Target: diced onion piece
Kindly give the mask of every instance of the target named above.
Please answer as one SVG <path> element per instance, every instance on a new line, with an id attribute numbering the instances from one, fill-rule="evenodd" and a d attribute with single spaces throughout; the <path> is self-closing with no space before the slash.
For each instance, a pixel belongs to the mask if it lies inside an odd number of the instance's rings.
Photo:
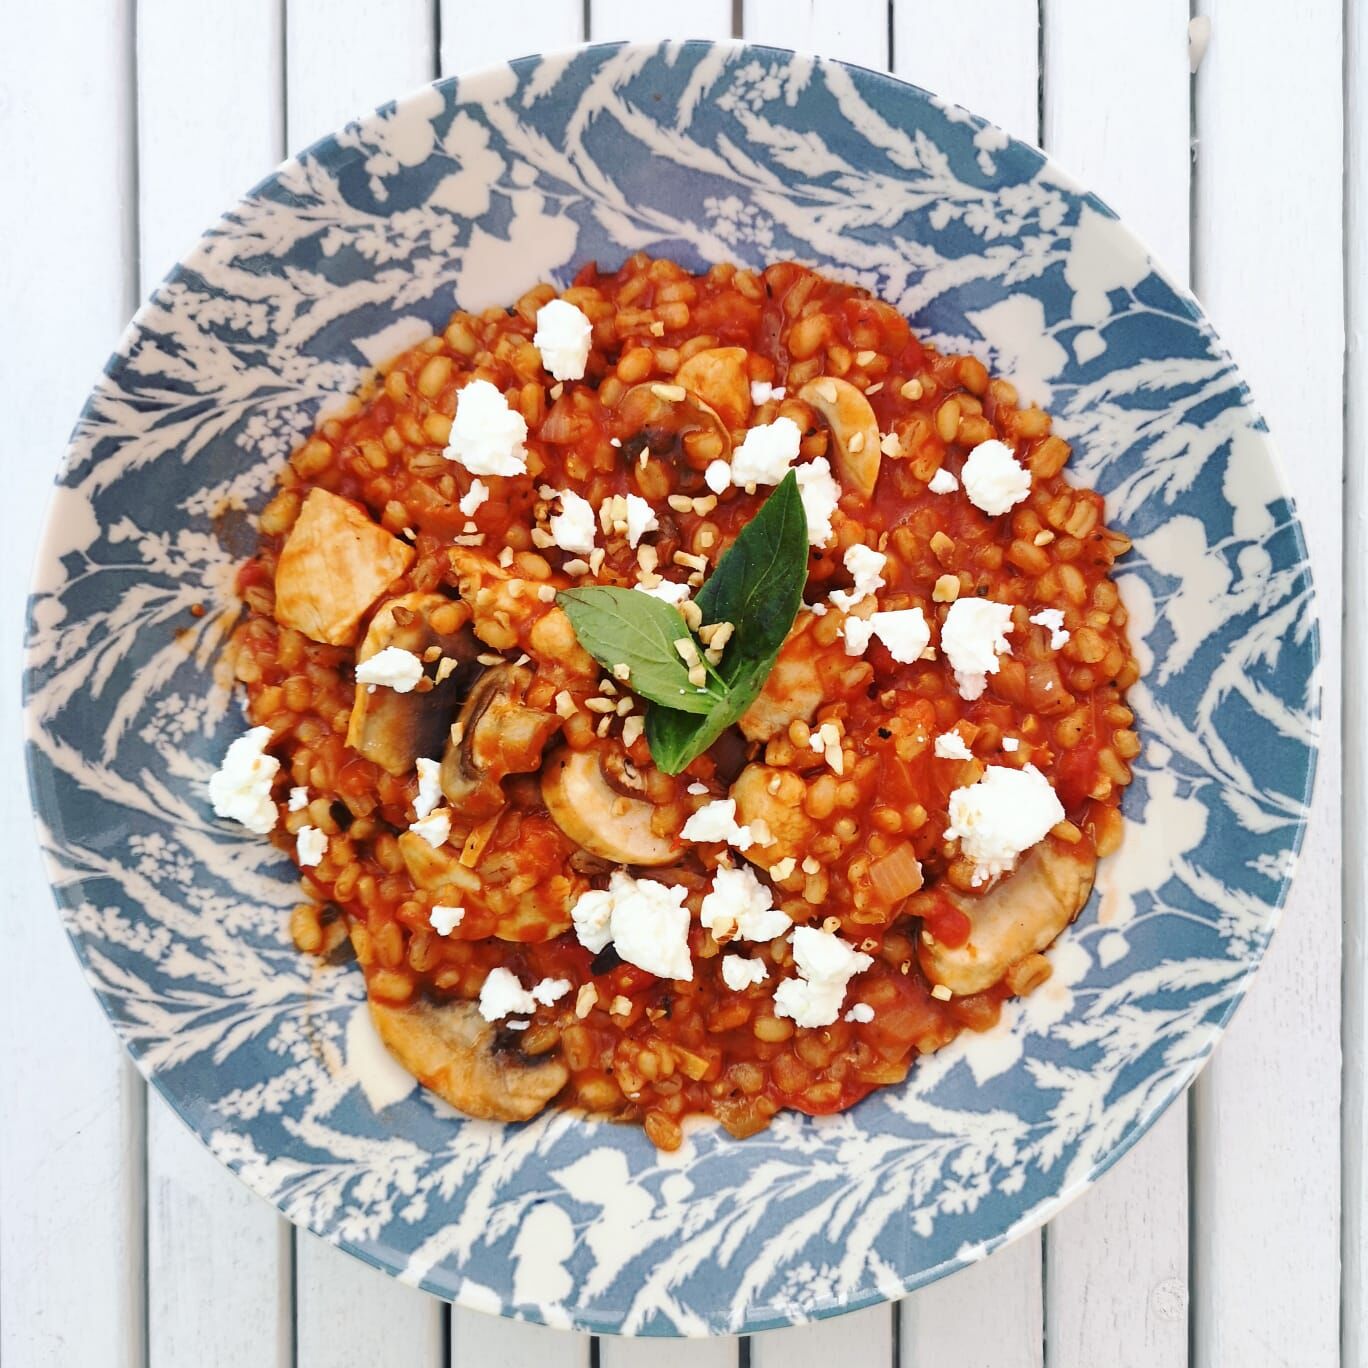
<path id="1" fill-rule="evenodd" d="M 869 870 L 870 882 L 875 896 L 888 905 L 894 905 L 922 887 L 923 881 L 922 870 L 911 842 L 904 842 L 871 863 Z"/>

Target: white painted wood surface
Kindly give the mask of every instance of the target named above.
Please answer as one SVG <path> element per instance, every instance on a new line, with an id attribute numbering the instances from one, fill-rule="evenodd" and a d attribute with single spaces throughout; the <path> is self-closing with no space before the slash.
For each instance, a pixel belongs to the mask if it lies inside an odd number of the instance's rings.
<path id="1" fill-rule="evenodd" d="M 2 900 L 13 973 L 0 1000 L 0 1359 L 7 1368 L 78 1365 L 520 1368 L 832 1368 L 1205 1368 L 1368 1364 L 1368 1182 L 1363 1157 L 1366 1013 L 1363 643 L 1368 584 L 1362 307 L 1368 296 L 1367 228 L 1368 22 L 1359 6 L 1327 0 L 1293 16 L 1273 0 L 1198 0 L 1213 35 L 1196 82 L 1186 73 L 1188 4 L 1169 0 L 960 0 L 953 17 L 931 0 L 701 0 L 686 11 L 629 0 L 531 0 L 478 8 L 467 0 L 64 0 L 10 8 L 0 53 L 0 261 L 37 267 L 0 274 L 8 326 L 0 335 L 0 374 L 18 379 L 1 585 L 10 624 L 0 681 L 5 754 L 18 773 L 16 630 L 49 474 L 81 398 L 135 302 L 212 218 L 284 153 L 430 78 L 589 38 L 743 35 L 894 70 L 1041 143 L 1120 211 L 1178 276 L 1191 275 L 1278 434 L 1313 549 L 1321 597 L 1327 736 L 1313 826 L 1285 924 L 1245 1008 L 1186 1109 L 1178 1106 L 1103 1181 L 1046 1229 L 893 1307 L 745 1340 L 646 1344 L 545 1330 L 449 1309 L 284 1224 L 220 1170 L 125 1062 L 65 946 L 28 832 L 27 797 L 16 784 L 0 800 L 7 873 Z M 1349 289 L 1348 408 L 1340 408 L 1347 192 Z M 1348 637 L 1343 748 L 1339 748 L 1342 578 Z M 1354 854 L 1341 864 L 1340 788 Z M 1347 1065 L 1339 1108 L 1341 1000 Z M 1342 69 L 1350 95 L 1346 166 Z"/>

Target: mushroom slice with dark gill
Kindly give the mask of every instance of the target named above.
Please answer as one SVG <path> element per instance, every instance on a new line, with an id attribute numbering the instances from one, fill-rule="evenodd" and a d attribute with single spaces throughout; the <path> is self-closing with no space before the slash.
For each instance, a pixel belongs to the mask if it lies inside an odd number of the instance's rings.
<path id="1" fill-rule="evenodd" d="M 624 435 L 624 451 L 631 456 L 644 449 L 654 456 L 679 460 L 701 471 L 714 459 L 730 457 L 732 445 L 729 430 L 721 416 L 708 403 L 679 384 L 648 382 L 631 387 L 619 400 L 615 415 L 615 425 Z"/>
<path id="2" fill-rule="evenodd" d="M 378 609 L 357 652 L 358 665 L 391 645 L 422 657 L 436 649 L 440 654 L 426 666 L 431 684 L 405 693 L 358 684 L 347 734 L 347 745 L 391 774 L 399 777 L 413 771 L 417 758 L 439 754 L 459 702 L 480 669 L 476 659 L 481 648 L 469 626 L 469 609 L 437 593 L 413 592 L 388 601 Z M 459 624 L 454 630 L 438 632 L 432 625 L 433 615 L 458 618 Z M 454 668 L 440 664 L 445 659 L 453 662 Z"/>
<path id="3" fill-rule="evenodd" d="M 530 706 L 525 697 L 534 677 L 531 669 L 506 663 L 486 669 L 471 688 L 449 738 L 440 773 L 441 789 L 454 810 L 464 819 L 473 823 L 497 813 L 507 804 L 501 781 L 509 774 L 533 773 L 541 767 L 544 748 L 564 723 L 557 713 Z"/>
<path id="4" fill-rule="evenodd" d="M 387 1049 L 421 1084 L 470 1117 L 500 1121 L 525 1121 L 540 1112 L 568 1081 L 568 1068 L 557 1055 L 531 1056 L 500 1043 L 497 1025 L 484 1020 L 474 1002 L 456 1000 L 440 1003 L 422 999 L 400 1007 L 370 999 L 372 1021 Z"/>
<path id="5" fill-rule="evenodd" d="M 941 884 L 936 892 L 969 918 L 972 928 L 965 944 L 954 947 L 921 937 L 920 954 L 923 970 L 933 984 L 941 984 L 957 996 L 981 992 L 999 981 L 1013 965 L 1050 945 L 1078 914 L 1091 891 L 1097 859 L 1048 838 L 1025 856 L 1016 870 L 980 897 L 968 896 Z"/>
<path id="6" fill-rule="evenodd" d="M 810 381 L 802 387 L 797 397 L 810 406 L 826 421 L 835 444 L 834 466 L 841 484 L 867 498 L 872 497 L 881 466 L 881 437 L 876 416 L 865 394 L 846 380 L 827 376 Z"/>
<path id="7" fill-rule="evenodd" d="M 542 774 L 541 795 L 552 818 L 569 838 L 593 854 L 615 863 L 642 866 L 658 866 L 676 862 L 681 849 L 678 833 L 660 834 L 653 825 L 657 809 L 647 796 L 644 781 L 624 752 L 577 751 L 565 746 L 548 758 Z"/>

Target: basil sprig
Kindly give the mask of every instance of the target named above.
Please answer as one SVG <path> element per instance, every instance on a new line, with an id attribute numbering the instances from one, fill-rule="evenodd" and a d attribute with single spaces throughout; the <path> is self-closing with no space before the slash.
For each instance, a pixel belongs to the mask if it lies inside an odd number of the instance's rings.
<path id="1" fill-rule="evenodd" d="M 731 622 L 735 630 L 703 693 L 687 683 L 687 670 L 672 643 L 690 632 L 678 610 L 640 591 L 598 586 L 564 591 L 556 598 L 570 617 L 582 645 L 610 672 L 623 663 L 629 667 L 627 686 L 650 701 L 645 731 L 655 765 L 666 773 L 678 774 L 744 714 L 761 690 L 799 609 L 807 576 L 808 528 L 795 473 L 789 473 L 739 534 L 695 598 L 705 623 Z M 675 664 L 666 659 L 662 642 Z"/>

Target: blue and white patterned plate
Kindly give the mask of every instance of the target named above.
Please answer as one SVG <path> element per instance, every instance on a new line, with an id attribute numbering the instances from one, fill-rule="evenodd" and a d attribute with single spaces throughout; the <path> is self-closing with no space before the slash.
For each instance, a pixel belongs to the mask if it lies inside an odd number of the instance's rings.
<path id="1" fill-rule="evenodd" d="M 1273 928 L 1303 828 L 1318 727 L 1317 643 L 1306 549 L 1264 430 L 1237 372 L 1198 310 L 1105 208 L 1034 150 L 960 109 L 883 75 L 767 48 L 692 43 L 578 50 L 439 84 L 346 129 L 284 165 L 214 227 L 141 309 L 85 408 L 60 475 L 30 609 L 28 717 L 32 791 L 57 897 L 88 978 L 144 1073 L 222 1160 L 292 1219 L 410 1282 L 471 1307 L 583 1329 L 662 1335 L 756 1330 L 888 1299 L 961 1266 L 1048 1217 L 1125 1151 L 1193 1077 L 1241 996 Z M 1075 448 L 1073 475 L 1106 491 L 1111 520 L 1135 539 L 1121 576 L 1145 679 L 1131 691 L 1146 747 L 1125 805 L 1129 832 L 1081 920 L 1053 951 L 1054 977 L 986 1036 L 965 1038 L 844 1115 L 813 1120 L 790 1114 L 744 1143 L 699 1125 L 677 1155 L 658 1154 L 640 1131 L 556 1112 L 510 1128 L 458 1117 L 389 1062 L 367 1023 L 360 973 L 299 956 L 285 932 L 296 880 L 271 845 L 209 814 L 205 782 L 242 720 L 215 664 L 234 617 L 233 573 L 254 546 L 253 518 L 290 448 L 379 361 L 442 324 L 456 305 L 478 309 L 639 249 L 688 262 L 805 260 L 892 300 L 942 347 L 974 351 L 1049 409 Z"/>

